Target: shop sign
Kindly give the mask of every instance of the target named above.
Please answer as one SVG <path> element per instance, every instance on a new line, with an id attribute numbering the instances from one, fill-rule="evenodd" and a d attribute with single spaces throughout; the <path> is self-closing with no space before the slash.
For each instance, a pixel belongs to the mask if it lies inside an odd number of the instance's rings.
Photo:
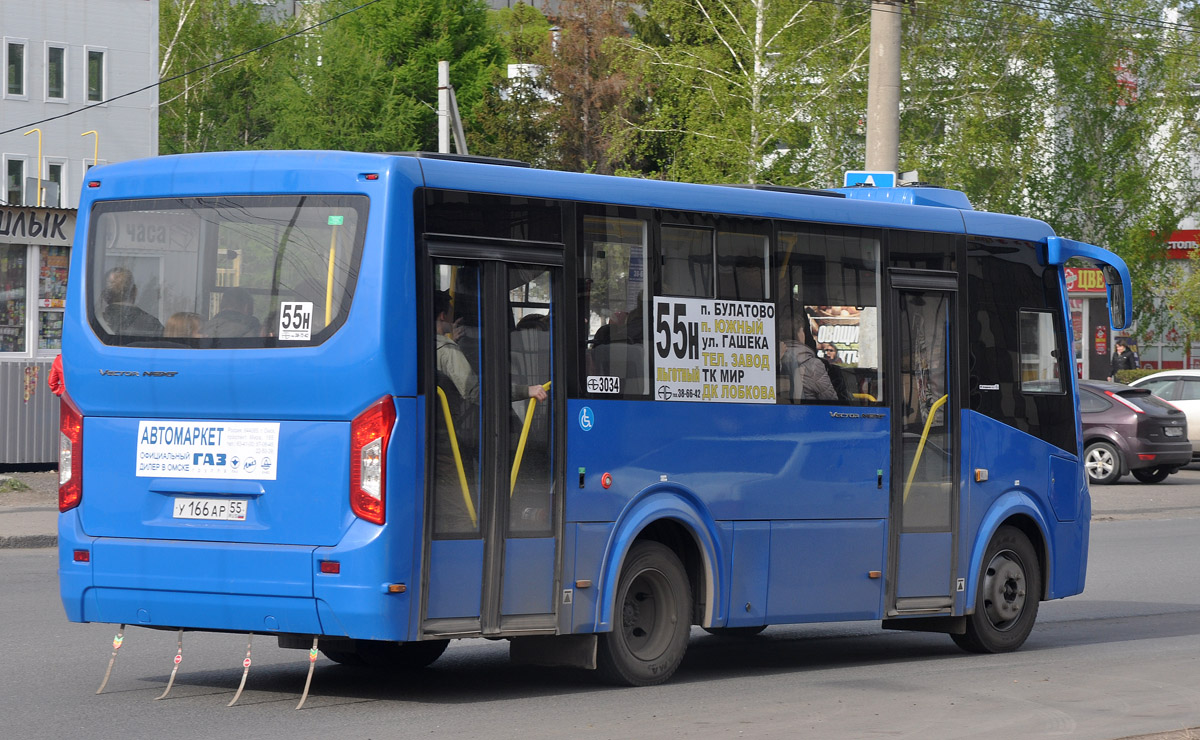
<path id="1" fill-rule="evenodd" d="M 74 210 L 53 209 L 11 206 L 0 206 L 0 243 L 29 245 L 70 246 L 74 235 L 76 214 Z"/>
<path id="2" fill-rule="evenodd" d="M 1167 244 L 1167 259 L 1188 259 L 1193 251 L 1197 249 L 1200 244 L 1200 230 L 1178 230 L 1173 232 Z"/>
<path id="3" fill-rule="evenodd" d="M 1067 287 L 1069 293 L 1106 293 L 1106 284 L 1101 270 L 1097 268 L 1088 268 L 1064 267 Z"/>

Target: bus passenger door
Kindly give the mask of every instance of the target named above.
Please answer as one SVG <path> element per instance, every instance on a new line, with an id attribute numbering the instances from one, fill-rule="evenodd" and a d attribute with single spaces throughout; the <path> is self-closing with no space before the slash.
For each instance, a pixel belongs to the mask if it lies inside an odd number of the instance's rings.
<path id="1" fill-rule="evenodd" d="M 892 477 L 887 616 L 910 614 L 948 614 L 953 604 L 953 582 L 957 508 L 959 443 L 958 412 L 954 363 L 956 342 L 954 325 L 957 278 L 951 273 L 892 269 L 889 274 L 892 288 L 892 359 L 890 376 L 892 413 Z"/>
<path id="2" fill-rule="evenodd" d="M 555 431 L 561 388 L 556 387 L 562 326 L 558 309 L 561 271 L 557 266 L 442 256 L 434 258 L 426 313 L 438 324 L 426 333 L 427 402 L 431 449 L 428 455 L 426 545 L 422 623 L 425 635 L 552 634 L 555 627 L 555 583 L 558 559 L 557 538 L 561 516 L 561 455 Z"/>

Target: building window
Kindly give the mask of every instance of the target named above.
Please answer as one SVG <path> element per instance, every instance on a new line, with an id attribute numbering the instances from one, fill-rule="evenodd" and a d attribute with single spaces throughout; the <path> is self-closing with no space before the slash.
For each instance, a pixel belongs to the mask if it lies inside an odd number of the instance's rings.
<path id="1" fill-rule="evenodd" d="M 52 46 L 48 45 L 46 69 L 47 81 L 47 99 L 64 100 L 66 87 L 66 48 L 61 46 Z"/>
<path id="2" fill-rule="evenodd" d="M 6 164 L 5 177 L 5 200 L 8 205 L 24 205 L 23 193 L 24 177 L 24 159 L 9 159 Z"/>
<path id="3" fill-rule="evenodd" d="M 25 96 L 25 44 L 20 42 L 7 41 L 5 46 L 6 56 L 6 93 L 10 96 Z"/>
<path id="4" fill-rule="evenodd" d="M 68 273 L 70 248 L 65 246 L 43 246 L 39 248 L 38 319 L 38 350 L 61 350 L 61 339 Z"/>
<path id="5" fill-rule="evenodd" d="M 46 172 L 46 182 L 42 186 L 47 191 L 44 196 L 43 206 L 58 208 L 63 207 L 63 199 L 64 184 L 63 180 L 64 166 L 63 162 L 48 162 Z M 53 184 L 51 189 L 47 184 Z"/>
<path id="6" fill-rule="evenodd" d="M 19 352 L 26 352 L 26 320 L 27 300 L 26 296 L 27 274 L 26 261 L 28 248 L 24 245 L 8 244 L 0 244 L 0 286 L 4 286 L 5 300 L 0 302 L 0 353 Z"/>
<path id="7" fill-rule="evenodd" d="M 105 53 L 101 50 L 88 49 L 87 54 L 87 101 L 98 102 L 104 100 L 105 90 Z"/>

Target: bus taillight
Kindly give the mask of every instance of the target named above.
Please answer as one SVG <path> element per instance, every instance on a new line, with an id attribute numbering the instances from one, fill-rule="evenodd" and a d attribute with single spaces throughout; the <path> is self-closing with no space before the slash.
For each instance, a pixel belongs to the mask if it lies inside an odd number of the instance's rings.
<path id="1" fill-rule="evenodd" d="M 385 520 L 386 460 L 388 441 L 396 419 L 395 407 L 390 396 L 381 399 L 358 415 L 351 424 L 351 471 L 350 502 L 353 513 L 359 517 L 377 524 L 383 524 Z"/>
<path id="2" fill-rule="evenodd" d="M 80 505 L 82 496 L 82 415 L 65 393 L 61 398 L 60 413 L 59 492 L 59 507 L 61 513 Z"/>

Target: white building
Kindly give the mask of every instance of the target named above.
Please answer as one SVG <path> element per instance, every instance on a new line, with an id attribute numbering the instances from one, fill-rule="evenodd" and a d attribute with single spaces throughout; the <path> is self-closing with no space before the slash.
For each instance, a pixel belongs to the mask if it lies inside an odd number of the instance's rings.
<path id="1" fill-rule="evenodd" d="M 158 0 L 0 0 L 0 222 L 0 464 L 53 464 L 57 454 L 58 403 L 45 383 L 51 362 L 61 347 L 62 315 L 79 193 L 90 166 L 152 156 L 158 154 Z"/>
<path id="2" fill-rule="evenodd" d="M 0 0 L 0 27 L 4 76 L 0 92 L 0 132 L 4 186 L 0 198 L 5 204 L 75 208 L 84 174 L 97 158 L 101 164 L 157 155 L 158 151 L 157 88 L 152 86 L 158 79 L 158 0 Z M 41 179 L 58 185 L 58 198 L 38 204 L 36 189 L 25 186 L 38 175 L 39 134 L 24 132 L 40 128 Z M 117 99 L 112 98 L 149 86 L 145 91 Z"/>

